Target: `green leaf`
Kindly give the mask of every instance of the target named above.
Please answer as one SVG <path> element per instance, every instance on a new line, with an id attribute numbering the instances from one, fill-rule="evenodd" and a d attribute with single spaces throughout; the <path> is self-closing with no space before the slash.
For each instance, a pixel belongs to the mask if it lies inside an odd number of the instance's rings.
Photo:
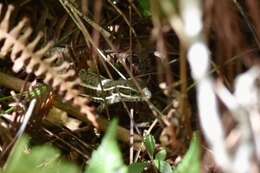
<path id="1" fill-rule="evenodd" d="M 145 162 L 136 162 L 138 163 L 134 163 L 128 166 L 128 173 L 142 173 L 147 165 L 147 163 Z"/>
<path id="2" fill-rule="evenodd" d="M 92 157 L 89 163 L 89 165 L 85 172 L 86 173 L 127 173 L 127 168 L 124 164 L 122 158 L 116 139 L 117 131 L 117 122 L 115 119 L 111 124 L 99 147 L 96 151 L 93 152 Z"/>
<path id="3" fill-rule="evenodd" d="M 12 152 L 6 163 L 5 170 L 4 168 L 3 173 L 19 173 L 23 172 L 34 173 L 57 173 L 61 172 L 68 173 L 78 173 L 79 169 L 74 165 L 66 162 L 60 159 L 60 153 L 52 147 L 45 145 L 47 146 L 33 147 L 31 150 L 28 146 L 28 141 L 29 141 L 28 137 L 22 137 L 17 143 Z"/>
<path id="4" fill-rule="evenodd" d="M 154 136 L 153 136 L 149 134 L 150 135 L 145 136 L 144 140 L 144 144 L 146 148 L 148 153 L 149 153 L 152 158 L 153 158 L 154 153 L 155 149 L 155 140 Z"/>
<path id="5" fill-rule="evenodd" d="M 156 152 L 155 159 L 158 160 L 165 160 L 167 155 L 167 153 L 165 149 L 160 150 L 157 154 Z"/>
<path id="6" fill-rule="evenodd" d="M 161 173 L 172 173 L 172 169 L 169 163 L 163 160 L 154 160 L 154 163 L 156 167 L 159 171 Z"/>
<path id="7" fill-rule="evenodd" d="M 138 2 L 141 9 L 142 14 L 146 17 L 147 17 L 151 16 L 150 5 L 150 0 L 139 0 Z"/>
<path id="8" fill-rule="evenodd" d="M 200 159 L 200 141 L 198 133 L 194 133 L 192 141 L 189 149 L 185 155 L 183 159 L 179 165 L 177 165 L 177 167 L 174 171 L 174 173 L 185 173 L 189 172 L 196 173 L 200 173 L 200 164 L 201 166 Z"/>

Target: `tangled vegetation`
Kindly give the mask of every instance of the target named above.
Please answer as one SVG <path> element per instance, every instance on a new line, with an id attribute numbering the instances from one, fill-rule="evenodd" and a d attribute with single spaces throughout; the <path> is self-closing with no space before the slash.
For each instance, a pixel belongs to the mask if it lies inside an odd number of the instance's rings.
<path id="1" fill-rule="evenodd" d="M 260 154 L 260 132 L 259 128 L 260 116 L 259 104 L 260 94 L 259 82 L 260 78 L 259 58 L 260 42 L 260 2 L 253 0 L 244 1 L 236 0 L 203 0 L 94 0 L 4 0 L 0 6 L 0 161 L 1 165 L 0 172 L 7 173 L 33 172 L 102 173 L 178 173 L 221 172 L 234 173 L 259 172 Z"/>

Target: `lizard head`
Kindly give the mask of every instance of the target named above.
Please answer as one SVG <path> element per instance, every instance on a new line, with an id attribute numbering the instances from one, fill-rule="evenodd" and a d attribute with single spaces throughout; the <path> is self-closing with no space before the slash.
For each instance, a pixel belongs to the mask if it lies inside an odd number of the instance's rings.
<path id="1" fill-rule="evenodd" d="M 146 87 L 142 89 L 142 93 L 143 91 L 144 96 L 146 99 L 150 99 L 152 95 L 150 90 Z"/>

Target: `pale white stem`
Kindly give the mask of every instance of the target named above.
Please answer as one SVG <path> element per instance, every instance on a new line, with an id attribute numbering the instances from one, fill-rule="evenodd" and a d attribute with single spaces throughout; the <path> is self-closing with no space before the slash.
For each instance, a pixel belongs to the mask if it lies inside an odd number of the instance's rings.
<path id="1" fill-rule="evenodd" d="M 247 112 L 248 114 L 243 119 L 247 118 L 250 120 L 241 122 L 242 123 L 251 122 L 251 126 L 252 128 L 253 134 L 250 134 L 254 139 L 256 150 L 256 155 L 259 161 L 260 159 L 260 126 L 259 128 L 260 118 L 260 89 L 257 83 L 260 79 L 260 70 L 259 66 L 254 66 L 246 72 L 238 76 L 235 83 L 235 95 L 236 99 L 238 102 Z"/>
<path id="2" fill-rule="evenodd" d="M 248 111 L 240 104 L 239 104 L 237 100 L 228 90 L 221 82 L 219 82 L 216 88 L 216 92 L 222 101 L 227 107 L 231 112 L 233 116 L 238 123 L 238 129 L 241 137 L 240 140 L 240 144 L 236 152 L 235 153 L 234 157 L 232 157 L 232 164 L 233 170 L 236 170 L 236 172 L 241 172 L 245 173 L 249 171 L 250 170 L 251 160 L 253 153 L 254 143 L 252 137 L 252 132 L 250 124 L 249 115 Z"/>
<path id="3" fill-rule="evenodd" d="M 185 32 L 189 39 L 188 60 L 191 70 L 193 79 L 197 82 L 197 99 L 199 111 L 200 122 L 205 136 L 209 144 L 212 149 L 216 162 L 222 167 L 225 172 L 233 172 L 232 167 L 231 159 L 228 153 L 226 148 L 223 128 L 220 119 L 217 101 L 216 96 L 214 92 L 214 88 L 213 79 L 209 76 L 210 60 L 210 56 L 208 48 L 204 41 L 202 33 L 202 15 L 201 0 L 180 0 L 181 9 L 181 13 L 184 23 Z"/>
<path id="4" fill-rule="evenodd" d="M 17 133 L 16 134 L 16 139 L 17 139 L 22 135 L 25 130 L 28 123 L 32 115 L 32 114 L 37 102 L 37 99 L 32 99 L 30 102 L 29 106 L 26 113 L 25 113 L 23 121 Z"/>
<path id="5" fill-rule="evenodd" d="M 214 86 L 214 81 L 210 75 L 210 55 L 208 47 L 204 40 L 202 32 L 203 25 L 202 14 L 201 0 L 182 0 L 178 1 L 180 5 L 180 12 L 183 26 L 184 34 L 180 35 L 179 28 L 171 21 L 176 21 L 176 14 L 173 18 L 173 13 L 168 12 L 171 10 L 169 0 L 163 0 L 161 3 L 168 16 L 172 17 L 169 20 L 181 40 L 184 41 L 188 48 L 187 53 L 188 60 L 191 70 L 191 74 L 196 83 L 198 108 L 200 121 L 203 132 L 213 152 L 214 157 L 218 165 L 227 173 L 249 173 L 254 145 L 253 147 L 252 133 L 249 118 L 259 121 L 260 114 L 259 116 L 260 91 L 259 86 L 256 85 L 256 79 L 260 80 L 260 71 L 259 67 L 255 67 L 239 77 L 236 81 L 235 97 L 222 85 Z M 234 155 L 231 155 L 228 150 L 225 142 L 224 129 L 222 125 L 215 91 L 229 109 L 238 123 L 238 131 L 241 136 L 240 144 Z M 260 156 L 260 136 L 260 129 L 256 124 L 252 123 L 255 131 L 255 138 L 257 139 L 258 153 Z"/>
<path id="6" fill-rule="evenodd" d="M 134 133 L 134 111 L 131 107 L 130 114 L 130 147 L 131 145 L 130 149 L 129 164 L 132 164 L 134 159 L 134 146 L 133 148 L 134 141 L 134 137 L 133 139 Z"/>

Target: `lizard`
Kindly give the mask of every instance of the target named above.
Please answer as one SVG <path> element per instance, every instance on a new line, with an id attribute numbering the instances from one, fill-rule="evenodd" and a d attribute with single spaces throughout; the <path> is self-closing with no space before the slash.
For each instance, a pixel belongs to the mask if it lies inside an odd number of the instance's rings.
<path id="1" fill-rule="evenodd" d="M 97 74 L 93 72 L 83 69 L 79 71 L 79 76 L 81 80 L 82 81 L 81 86 L 85 88 L 85 93 L 81 95 L 84 96 L 89 97 L 92 101 L 97 102 L 101 104 L 98 108 L 98 110 L 103 110 L 103 109 L 105 105 L 109 105 L 121 102 L 136 102 L 145 101 L 145 99 L 149 99 L 151 98 L 151 94 L 150 90 L 146 87 L 142 87 L 142 92 L 140 92 L 134 84 L 132 80 L 128 79 L 123 79 L 113 80 Z"/>

